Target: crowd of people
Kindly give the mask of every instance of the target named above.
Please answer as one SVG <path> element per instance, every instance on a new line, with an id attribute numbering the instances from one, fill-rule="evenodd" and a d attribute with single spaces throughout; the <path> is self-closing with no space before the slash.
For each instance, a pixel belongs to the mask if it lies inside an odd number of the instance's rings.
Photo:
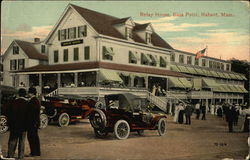
<path id="1" fill-rule="evenodd" d="M 10 132 L 8 144 L 8 153 L 7 157 L 10 158 L 14 158 L 16 148 L 18 145 L 18 159 L 22 159 L 24 158 L 24 154 L 25 144 L 26 134 L 29 143 L 31 154 L 26 156 L 40 156 L 41 154 L 40 147 L 40 143 L 38 133 L 38 129 L 40 125 L 40 108 L 41 106 L 39 101 L 37 97 L 36 96 L 37 91 L 34 87 L 30 87 L 28 91 L 28 95 L 27 92 L 24 88 L 20 88 L 18 91 L 18 96 L 13 102 L 9 104 L 7 112 L 8 124 Z"/>
<path id="2" fill-rule="evenodd" d="M 192 105 L 190 101 L 182 102 L 184 101 L 179 101 L 176 105 L 175 107 L 174 122 L 181 124 L 183 124 L 185 119 L 185 124 L 190 125 L 191 125 L 191 118 L 193 111 L 194 110 Z"/>

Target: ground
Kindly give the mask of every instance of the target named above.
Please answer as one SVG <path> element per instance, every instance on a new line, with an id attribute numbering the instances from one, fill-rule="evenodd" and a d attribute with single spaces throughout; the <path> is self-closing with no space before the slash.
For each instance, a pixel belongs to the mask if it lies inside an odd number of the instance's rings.
<path id="1" fill-rule="evenodd" d="M 78 160 L 82 159 L 93 160 L 161 160 L 192 160 L 190 159 L 197 160 L 208 160 L 229 158 L 234 159 L 244 159 L 248 154 L 249 149 L 247 143 L 248 133 L 229 133 L 225 120 L 212 115 L 208 115 L 206 120 L 195 120 L 193 114 L 192 121 L 192 125 L 177 124 L 172 121 L 173 117 L 169 116 L 167 120 L 167 133 L 162 137 L 158 135 L 157 131 L 145 131 L 145 136 L 141 137 L 136 134 L 138 133 L 131 133 L 128 139 L 124 140 L 117 140 L 112 133 L 105 139 L 99 139 L 94 136 L 93 130 L 87 119 L 79 123 L 71 125 L 67 127 L 61 128 L 55 125 L 50 125 L 46 128 L 39 131 L 42 155 L 34 158 L 29 157 L 25 157 L 25 159 L 46 160 L 53 159 L 57 160 L 72 159 Z M 7 151 L 8 132 L 0 136 L 4 156 Z M 26 139 L 25 154 L 29 155 L 29 147 Z"/>

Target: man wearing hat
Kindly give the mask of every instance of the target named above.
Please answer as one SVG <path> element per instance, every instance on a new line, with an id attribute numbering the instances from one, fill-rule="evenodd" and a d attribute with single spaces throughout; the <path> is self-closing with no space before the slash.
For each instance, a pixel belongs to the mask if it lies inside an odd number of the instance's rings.
<path id="1" fill-rule="evenodd" d="M 10 131 L 9 139 L 8 144 L 8 158 L 14 158 L 16 147 L 18 143 L 18 159 L 23 159 L 24 157 L 24 153 L 25 143 L 24 143 L 26 135 L 27 127 L 27 107 L 28 99 L 25 98 L 26 94 L 26 90 L 24 88 L 20 88 L 18 92 L 18 98 L 17 98 L 8 106 L 7 115 L 8 120 L 8 124 Z"/>
<path id="2" fill-rule="evenodd" d="M 28 131 L 27 135 L 30 147 L 30 152 L 31 150 L 30 156 L 40 156 L 40 143 L 38 133 L 38 129 L 40 125 L 40 110 L 41 106 L 39 101 L 37 97 L 36 96 L 36 88 L 32 87 L 28 89 L 28 94 L 30 98 L 30 99 L 28 103 Z"/>

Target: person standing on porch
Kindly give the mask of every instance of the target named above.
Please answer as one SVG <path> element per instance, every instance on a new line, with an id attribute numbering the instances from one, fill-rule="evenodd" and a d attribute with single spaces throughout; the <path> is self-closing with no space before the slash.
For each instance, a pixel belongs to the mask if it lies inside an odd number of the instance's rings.
<path id="1" fill-rule="evenodd" d="M 38 134 L 38 130 L 40 125 L 40 110 L 41 106 L 39 101 L 37 97 L 36 98 L 36 93 L 37 93 L 35 88 L 31 87 L 32 88 L 29 88 L 28 92 L 30 99 L 27 106 L 28 106 L 28 133 L 27 135 L 30 147 L 30 152 L 31 150 L 30 156 L 40 156 L 41 152 L 40 151 L 40 142 Z"/>
<path id="2" fill-rule="evenodd" d="M 153 85 L 152 94 L 153 95 L 155 96 L 156 94 L 156 89 L 157 89 L 155 85 Z"/>

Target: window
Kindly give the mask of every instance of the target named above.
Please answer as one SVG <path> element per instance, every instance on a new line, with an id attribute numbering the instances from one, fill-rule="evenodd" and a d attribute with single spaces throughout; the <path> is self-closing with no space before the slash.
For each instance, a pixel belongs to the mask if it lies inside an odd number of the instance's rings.
<path id="1" fill-rule="evenodd" d="M 146 41 L 147 43 L 151 43 L 151 34 L 146 32 Z"/>
<path id="2" fill-rule="evenodd" d="M 74 61 L 80 60 L 79 59 L 79 48 L 74 48 Z"/>
<path id="3" fill-rule="evenodd" d="M 224 70 L 224 65 L 225 64 L 221 63 L 221 70 Z"/>
<path id="4" fill-rule="evenodd" d="M 89 60 L 90 58 L 90 48 L 91 47 L 88 46 L 84 47 L 84 58 L 85 60 Z"/>
<path id="5" fill-rule="evenodd" d="M 209 61 L 209 68 L 213 68 L 212 67 L 213 62 L 211 61 Z"/>
<path id="6" fill-rule="evenodd" d="M 205 67 L 206 67 L 206 61 L 207 63 L 206 59 L 202 59 L 202 66 Z"/>
<path id="7" fill-rule="evenodd" d="M 58 33 L 58 40 L 66 40 L 67 36 L 66 38 L 66 29 L 62 29 L 64 30 L 59 30 Z"/>
<path id="8" fill-rule="evenodd" d="M 135 55 L 132 51 L 129 51 L 129 63 L 137 64 L 137 59 Z"/>
<path id="9" fill-rule="evenodd" d="M 216 69 L 216 62 L 213 62 L 213 69 Z"/>
<path id="10" fill-rule="evenodd" d="M 149 64 L 149 60 L 148 59 L 144 53 L 141 53 L 141 64 L 144 65 L 148 65 Z"/>
<path id="11" fill-rule="evenodd" d="M 226 70 L 229 71 L 230 69 L 230 65 L 228 64 L 226 64 Z"/>
<path id="12" fill-rule="evenodd" d="M 192 57 L 191 56 L 187 56 L 187 64 L 192 64 Z"/>
<path id="13" fill-rule="evenodd" d="M 25 59 L 19 59 L 18 62 L 18 70 L 24 69 L 25 67 Z"/>
<path id="14" fill-rule="evenodd" d="M 184 55 L 179 55 L 179 63 L 184 63 Z"/>
<path id="15" fill-rule="evenodd" d="M 127 39 L 130 38 L 132 38 L 132 29 L 127 27 L 125 29 L 125 34 Z"/>
<path id="16" fill-rule="evenodd" d="M 17 60 L 10 60 L 10 70 L 16 70 L 17 68 Z"/>
<path id="17" fill-rule="evenodd" d="M 108 48 L 104 46 L 103 47 L 103 51 L 102 49 L 103 53 L 103 59 L 106 60 L 111 60 L 112 62 L 113 58 L 113 54 L 114 56 L 113 49 L 112 47 Z"/>
<path id="18" fill-rule="evenodd" d="M 175 54 L 171 54 L 171 61 L 175 62 Z"/>
<path id="19" fill-rule="evenodd" d="M 220 69 L 220 62 L 218 62 L 216 63 L 217 69 Z"/>
<path id="20" fill-rule="evenodd" d="M 76 38 L 76 27 L 72 27 L 74 28 L 69 28 L 68 31 L 68 39 L 72 39 Z"/>
<path id="21" fill-rule="evenodd" d="M 13 56 L 15 54 L 19 54 L 19 47 L 17 46 L 13 46 Z"/>
<path id="22" fill-rule="evenodd" d="M 63 51 L 64 55 L 63 58 L 65 63 L 66 62 L 68 61 L 68 49 L 64 49 Z"/>
<path id="23" fill-rule="evenodd" d="M 78 29 L 78 37 L 86 37 L 87 35 L 87 26 L 85 25 L 83 26 L 79 26 Z"/>
<path id="24" fill-rule="evenodd" d="M 45 53 L 46 48 L 45 45 L 41 45 L 41 53 Z"/>
<path id="25" fill-rule="evenodd" d="M 166 67 L 166 61 L 161 55 L 160 58 L 160 67 Z"/>
<path id="26" fill-rule="evenodd" d="M 199 67 L 199 59 L 196 59 L 195 57 L 195 65 L 198 65 Z"/>
<path id="27" fill-rule="evenodd" d="M 149 56 L 151 60 L 150 65 L 152 66 L 156 66 L 157 62 L 157 57 L 152 55 L 147 55 Z"/>
<path id="28" fill-rule="evenodd" d="M 54 53 L 54 63 L 57 63 L 59 59 L 58 55 L 59 56 L 58 54 L 58 50 L 55 50 Z"/>

